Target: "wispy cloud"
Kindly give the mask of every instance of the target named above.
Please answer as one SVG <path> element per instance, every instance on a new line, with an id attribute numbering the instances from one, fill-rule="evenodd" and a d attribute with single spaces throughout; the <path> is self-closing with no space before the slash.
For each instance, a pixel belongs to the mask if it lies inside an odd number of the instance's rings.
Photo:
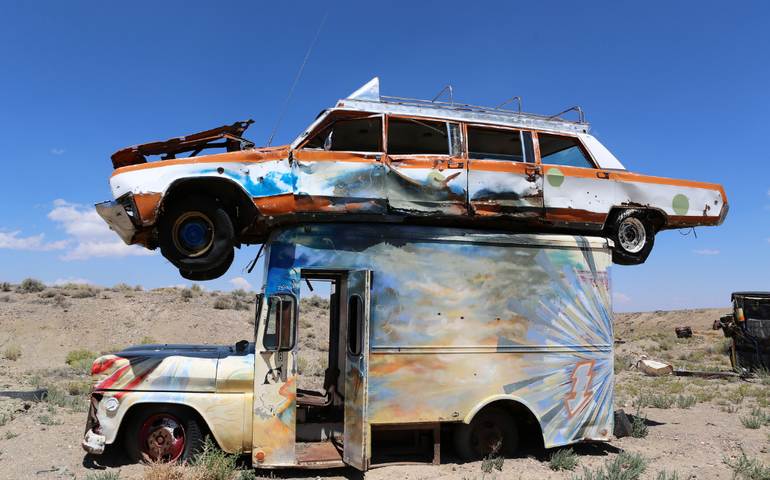
<path id="1" fill-rule="evenodd" d="M 53 155 L 58 155 L 56 156 L 62 155 L 65 153 L 65 149 L 63 148 L 52 148 L 51 147 L 50 152 Z"/>
<path id="2" fill-rule="evenodd" d="M 229 280 L 229 283 L 237 289 L 250 290 L 252 289 L 252 285 L 244 278 L 239 276 L 240 277 L 235 277 Z"/>
<path id="3" fill-rule="evenodd" d="M 612 295 L 614 303 L 622 305 L 623 304 L 627 304 L 631 302 L 631 297 L 626 294 L 622 293 L 623 292 L 614 291 Z"/>
<path id="4" fill-rule="evenodd" d="M 69 277 L 65 278 L 60 278 L 56 279 L 53 283 L 54 286 L 59 286 L 69 284 L 89 285 L 93 283 L 89 281 L 89 280 L 77 277 Z"/>
<path id="5" fill-rule="evenodd" d="M 71 240 L 67 245 L 72 245 L 60 259 L 67 260 L 85 260 L 97 257 L 119 257 L 153 255 L 153 252 L 137 246 L 128 246 L 124 244 L 99 216 L 93 208 L 71 203 L 58 198 L 54 203 L 54 207 L 48 215 L 49 219 L 56 223 L 70 236 Z"/>
<path id="6" fill-rule="evenodd" d="M 720 250 L 716 249 L 695 249 L 697 250 L 693 250 L 693 253 L 704 256 L 711 256 L 718 255 L 720 254 Z"/>
<path id="7" fill-rule="evenodd" d="M 67 247 L 68 241 L 64 240 L 49 242 L 45 241 L 44 234 L 22 237 L 20 231 L 12 231 L 10 232 L 0 232 L 0 249 L 20 250 L 29 251 L 43 251 L 60 250 Z"/>

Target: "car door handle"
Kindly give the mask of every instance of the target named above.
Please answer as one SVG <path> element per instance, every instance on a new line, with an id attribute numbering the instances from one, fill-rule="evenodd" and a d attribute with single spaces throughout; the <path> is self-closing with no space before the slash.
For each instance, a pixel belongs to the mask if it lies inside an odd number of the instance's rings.
<path id="1" fill-rule="evenodd" d="M 610 173 L 608 172 L 602 171 L 598 171 L 596 174 L 597 177 L 603 179 L 609 179 L 610 177 Z"/>
<path id="2" fill-rule="evenodd" d="M 455 162 L 450 161 L 447 163 L 447 167 L 450 168 L 464 168 L 465 165 L 463 161 Z"/>

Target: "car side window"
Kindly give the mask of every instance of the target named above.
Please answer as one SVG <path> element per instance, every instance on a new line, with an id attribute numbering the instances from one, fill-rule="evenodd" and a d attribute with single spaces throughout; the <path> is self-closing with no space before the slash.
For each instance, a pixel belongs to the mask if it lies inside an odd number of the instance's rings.
<path id="1" fill-rule="evenodd" d="M 382 117 L 370 117 L 369 118 L 349 119 L 338 120 L 327 127 L 313 137 L 305 144 L 305 148 L 333 151 L 376 152 L 382 152 Z"/>
<path id="2" fill-rule="evenodd" d="M 522 139 L 521 132 L 517 130 L 504 130 L 470 126 L 467 128 L 468 134 L 468 151 L 470 159 L 485 159 L 504 160 L 518 162 L 525 162 L 525 157 L 522 145 Z"/>
<path id="3" fill-rule="evenodd" d="M 550 134 L 538 133 L 541 160 L 543 164 L 561 165 L 585 168 L 595 168 L 593 162 L 586 156 L 585 152 L 581 147 L 578 138 Z"/>
<path id="4" fill-rule="evenodd" d="M 458 125 L 454 123 L 413 119 L 391 118 L 388 123 L 388 154 L 395 155 L 417 155 L 421 154 L 444 155 L 450 155 L 450 151 L 460 150 L 460 139 Z"/>

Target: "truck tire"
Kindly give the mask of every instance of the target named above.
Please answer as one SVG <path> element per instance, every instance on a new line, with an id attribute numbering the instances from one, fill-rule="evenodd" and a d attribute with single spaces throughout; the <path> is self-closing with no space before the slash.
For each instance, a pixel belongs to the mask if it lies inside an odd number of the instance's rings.
<path id="1" fill-rule="evenodd" d="M 159 223 L 159 242 L 161 251 L 164 257 L 181 270 L 196 272 L 211 270 L 221 266 L 233 252 L 235 235 L 233 223 L 227 211 L 213 197 L 194 197 L 176 200 L 166 208 Z"/>
<path id="2" fill-rule="evenodd" d="M 456 453 L 464 461 L 475 461 L 491 455 L 513 456 L 518 449 L 519 440 L 518 427 L 510 414 L 501 408 L 492 407 L 484 410 L 477 414 L 469 424 L 461 424 L 457 426 L 453 437 Z"/>
<path id="3" fill-rule="evenodd" d="M 611 226 L 610 236 L 614 244 L 612 255 L 613 263 L 624 265 L 635 265 L 644 263 L 653 248 L 655 235 L 655 230 L 647 215 L 643 210 L 631 209 L 624 209 L 616 216 Z"/>
<path id="4" fill-rule="evenodd" d="M 234 254 L 232 250 L 220 265 L 210 270 L 199 271 L 192 271 L 183 269 L 179 269 L 179 272 L 182 277 L 188 280 L 195 281 L 203 281 L 212 280 L 220 277 L 225 274 L 231 265 L 234 259 Z"/>
<path id="5" fill-rule="evenodd" d="M 130 460 L 137 463 L 145 461 L 162 462 L 183 462 L 190 459 L 201 450 L 204 442 L 202 428 L 196 416 L 190 414 L 187 409 L 173 405 L 159 405 L 150 407 L 141 408 L 125 420 L 124 448 Z"/>

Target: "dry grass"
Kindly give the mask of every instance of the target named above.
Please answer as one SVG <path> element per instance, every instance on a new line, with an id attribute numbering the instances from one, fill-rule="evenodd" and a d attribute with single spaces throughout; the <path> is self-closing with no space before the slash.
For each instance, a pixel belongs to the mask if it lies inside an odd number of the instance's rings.
<path id="1" fill-rule="evenodd" d="M 3 358 L 13 361 L 17 360 L 21 357 L 22 353 L 20 347 L 17 345 L 9 345 L 4 349 L 3 354 Z"/>

